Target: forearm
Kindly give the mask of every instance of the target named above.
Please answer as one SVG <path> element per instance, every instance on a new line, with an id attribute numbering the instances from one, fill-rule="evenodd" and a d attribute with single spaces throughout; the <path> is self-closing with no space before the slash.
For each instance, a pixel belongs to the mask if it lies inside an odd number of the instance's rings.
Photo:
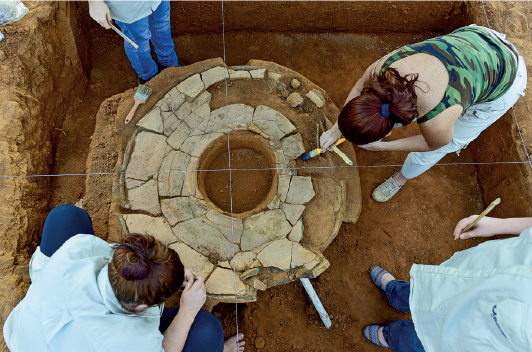
<path id="1" fill-rule="evenodd" d="M 495 234 L 509 234 L 518 235 L 524 231 L 532 226 L 532 217 L 528 217 L 526 218 L 513 218 L 499 219 L 500 221 L 494 225 L 494 229 L 493 230 Z"/>
<path id="2" fill-rule="evenodd" d="M 165 352 L 181 352 L 185 344 L 191 326 L 195 319 L 195 315 L 181 308 L 178 313 L 170 325 L 167 329 L 163 334 L 164 338 L 163 339 L 162 345 Z"/>

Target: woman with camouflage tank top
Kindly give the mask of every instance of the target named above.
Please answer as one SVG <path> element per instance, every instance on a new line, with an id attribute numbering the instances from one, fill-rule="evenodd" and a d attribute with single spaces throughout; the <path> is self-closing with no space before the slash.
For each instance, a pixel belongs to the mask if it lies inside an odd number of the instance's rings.
<path id="1" fill-rule="evenodd" d="M 524 61 L 512 43 L 505 40 L 505 35 L 484 27 L 473 25 L 456 30 L 452 33 L 401 48 L 385 56 L 369 67 L 350 92 L 336 124 L 319 138 L 323 150 L 327 150 L 342 134 L 353 143 L 370 151 L 406 151 L 410 152 L 401 170 L 375 189 L 372 196 L 376 201 L 385 202 L 398 192 L 408 179 L 418 176 L 429 169 L 448 153 L 460 151 L 515 104 L 520 95 L 524 95 L 527 76 Z M 404 126 L 416 120 L 422 134 L 391 141 L 380 141 L 391 133 L 392 128 Z"/>

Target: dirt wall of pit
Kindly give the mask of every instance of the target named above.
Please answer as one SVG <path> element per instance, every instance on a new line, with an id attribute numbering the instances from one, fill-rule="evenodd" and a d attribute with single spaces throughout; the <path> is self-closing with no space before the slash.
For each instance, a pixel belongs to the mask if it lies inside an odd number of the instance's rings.
<path id="1" fill-rule="evenodd" d="M 87 83 L 87 73 L 89 69 L 89 41 L 82 29 L 85 24 L 79 4 L 63 2 L 28 2 L 29 13 L 20 21 L 0 28 L 6 37 L 0 44 L 0 174 L 23 176 L 37 174 L 52 174 L 54 139 L 59 135 L 66 110 L 72 99 L 83 94 Z M 25 293 L 29 284 L 28 261 L 39 241 L 44 220 L 48 211 L 48 202 L 50 195 L 50 180 L 46 177 L 33 178 L 0 178 L 0 302 L 0 326 Z"/>

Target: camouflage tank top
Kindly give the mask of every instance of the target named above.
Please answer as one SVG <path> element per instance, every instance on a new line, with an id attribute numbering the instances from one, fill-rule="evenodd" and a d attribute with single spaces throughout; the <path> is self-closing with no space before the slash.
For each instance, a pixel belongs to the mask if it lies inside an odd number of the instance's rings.
<path id="1" fill-rule="evenodd" d="M 466 109 L 472 105 L 495 100 L 501 97 L 511 86 L 516 76 L 517 65 L 508 47 L 496 39 L 489 31 L 476 27 L 463 27 L 449 34 L 426 40 L 422 42 L 406 46 L 400 49 L 386 60 L 378 74 L 381 74 L 394 62 L 406 57 L 419 53 L 426 53 L 439 59 L 447 68 L 449 75 L 449 82 L 443 98 L 439 104 L 424 116 L 418 119 L 418 124 L 427 121 L 451 106 L 458 104 Z"/>

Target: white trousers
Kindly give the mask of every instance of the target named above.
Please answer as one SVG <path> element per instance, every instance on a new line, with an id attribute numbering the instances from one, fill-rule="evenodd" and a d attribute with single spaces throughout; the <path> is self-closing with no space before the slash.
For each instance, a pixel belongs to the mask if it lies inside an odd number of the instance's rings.
<path id="1" fill-rule="evenodd" d="M 453 139 L 446 145 L 436 150 L 427 152 L 411 152 L 406 159 L 402 169 L 403 176 L 409 179 L 419 176 L 433 166 L 447 154 L 453 152 L 459 153 L 462 149 L 466 148 L 468 144 L 479 136 L 481 132 L 491 125 L 503 115 L 516 103 L 520 96 L 525 96 L 524 92 L 527 82 L 527 72 L 524 60 L 522 56 L 518 55 L 518 67 L 515 79 L 509 90 L 501 97 L 494 101 L 473 105 L 466 109 L 454 124 L 454 132 Z M 514 45 L 505 40 L 505 35 L 499 33 L 490 29 L 500 39 L 515 49 Z"/>

